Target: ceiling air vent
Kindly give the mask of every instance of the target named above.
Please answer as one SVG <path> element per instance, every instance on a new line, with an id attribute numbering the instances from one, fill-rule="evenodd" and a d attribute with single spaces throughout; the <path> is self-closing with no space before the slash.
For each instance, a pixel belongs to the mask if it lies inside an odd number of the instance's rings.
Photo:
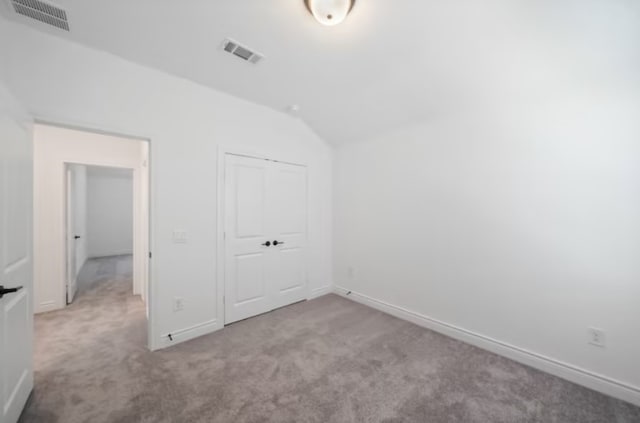
<path id="1" fill-rule="evenodd" d="M 232 40 L 226 39 L 223 43 L 223 50 L 251 63 L 256 64 L 264 58 L 264 56 Z"/>
<path id="2" fill-rule="evenodd" d="M 39 0 L 10 0 L 13 7 L 16 13 L 64 30 L 69 31 L 67 16 L 65 10 Z"/>

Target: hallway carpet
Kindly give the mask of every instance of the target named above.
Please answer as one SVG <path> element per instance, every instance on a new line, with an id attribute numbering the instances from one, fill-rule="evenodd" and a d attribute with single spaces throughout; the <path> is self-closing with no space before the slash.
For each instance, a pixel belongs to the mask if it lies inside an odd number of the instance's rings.
<path id="1" fill-rule="evenodd" d="M 146 324 L 143 303 L 131 294 L 130 258 L 117 257 L 88 262 L 81 293 L 68 309 L 36 316 L 35 391 L 21 422 L 98 422 L 230 422 L 423 422 L 427 423 L 488 422 L 628 423 L 640 422 L 640 409 L 565 381 L 333 295 L 297 304 L 231 325 L 223 330 L 156 353 L 146 351 Z"/>

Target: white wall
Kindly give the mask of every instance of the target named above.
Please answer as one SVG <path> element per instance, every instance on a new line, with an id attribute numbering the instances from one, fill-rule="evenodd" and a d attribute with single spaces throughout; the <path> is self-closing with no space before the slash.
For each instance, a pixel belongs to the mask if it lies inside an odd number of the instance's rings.
<path id="1" fill-rule="evenodd" d="M 133 175 L 131 170 L 110 168 L 90 167 L 88 171 L 87 186 L 87 215 L 88 253 L 89 257 L 101 257 L 133 253 Z"/>
<path id="2" fill-rule="evenodd" d="M 33 115 L 41 119 L 150 138 L 152 246 L 153 258 L 151 262 L 152 341 L 155 348 L 168 345 L 167 333 L 180 334 L 174 338 L 179 340 L 222 327 L 222 320 L 217 301 L 221 296 L 216 281 L 217 158 L 218 146 L 222 144 L 249 151 L 260 151 L 274 158 L 308 164 L 310 213 L 309 238 L 309 282 L 314 294 L 329 292 L 331 284 L 331 171 L 332 149 L 301 122 L 287 115 L 228 96 L 184 80 L 11 23 L 3 21 L 0 27 L 0 51 L 8 84 Z M 187 244 L 173 244 L 171 238 L 174 229 L 187 231 Z M 185 310 L 173 313 L 173 297 L 184 297 Z"/>
<path id="3" fill-rule="evenodd" d="M 527 360 L 527 352 L 562 363 L 559 374 L 569 366 L 583 370 L 563 375 L 640 404 L 640 305 L 640 95 L 631 81 L 610 73 L 610 79 L 594 82 L 598 94 L 588 97 L 559 86 L 536 87 L 540 101 L 497 102 L 482 110 L 435 117 L 432 121 L 404 127 L 371 140 L 337 149 L 334 167 L 334 241 L 335 285 L 426 317 L 423 321 L 438 329 Z M 588 345 L 587 327 L 606 330 L 606 349 Z M 546 371 L 554 368 L 543 359 L 537 361 Z M 499 343 L 514 347 L 507 351 Z"/>
<path id="4" fill-rule="evenodd" d="M 569 116 L 556 110 L 538 110 L 537 117 L 550 126 L 523 120 L 518 128 L 506 128 L 502 116 L 409 127 L 374 141 L 341 148 L 337 154 L 335 180 L 335 281 L 338 286 L 583 369 L 640 389 L 640 338 L 634 334 L 640 333 L 640 158 L 640 121 L 629 104 L 608 104 L 595 107 L 584 116 Z M 608 343 L 604 350 L 587 344 L 587 327 L 604 328 Z"/>
<path id="5" fill-rule="evenodd" d="M 358 299 L 389 309 L 423 324 L 636 403 L 640 404 L 640 230 L 640 47 L 638 20 L 628 3 L 595 0 L 586 2 L 511 2 L 522 9 L 524 21 L 510 20 L 501 8 L 491 11 L 496 24 L 476 32 L 464 32 L 464 24 L 451 43 L 438 41 L 444 50 L 469 36 L 456 53 L 461 62 L 451 65 L 452 81 L 462 81 L 457 89 L 447 88 L 452 97 L 424 111 L 426 118 L 337 150 L 335 162 L 334 281 Z M 590 326 L 606 331 L 606 349 L 589 345 L 587 330 Z M 417 52 L 418 60 L 431 60 Z M 473 67 L 467 59 L 477 57 Z"/>

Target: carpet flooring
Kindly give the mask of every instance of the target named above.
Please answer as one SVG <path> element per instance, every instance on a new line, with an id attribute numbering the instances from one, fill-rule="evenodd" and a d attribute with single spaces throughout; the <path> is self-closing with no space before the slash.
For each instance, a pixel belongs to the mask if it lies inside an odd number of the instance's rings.
<path id="1" fill-rule="evenodd" d="M 640 409 L 496 355 L 392 317 L 331 294 L 230 325 L 223 330 L 152 354 L 146 348 L 146 321 L 142 302 L 132 295 L 130 256 L 89 261 L 82 272 L 84 278 L 77 300 L 67 309 L 36 316 L 35 391 L 21 419 L 23 423 L 39 422 L 64 423 L 87 422 L 389 422 L 490 422 L 625 423 L 640 422 Z"/>

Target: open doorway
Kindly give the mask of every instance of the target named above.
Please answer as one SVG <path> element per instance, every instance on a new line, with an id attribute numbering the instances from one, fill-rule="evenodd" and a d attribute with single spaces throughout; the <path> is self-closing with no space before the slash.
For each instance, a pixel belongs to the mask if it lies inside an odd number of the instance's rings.
<path id="1" fill-rule="evenodd" d="M 138 295 L 141 289 L 134 289 L 133 270 L 134 244 L 134 202 L 133 169 L 102 166 L 94 166 L 68 163 L 66 167 L 67 265 L 67 305 L 73 303 L 77 296 L 89 297 L 97 295 Z"/>
<path id="2" fill-rule="evenodd" d="M 143 356 L 149 349 L 153 324 L 152 299 L 149 288 L 149 142 L 144 140 L 38 123 L 33 128 L 34 271 L 33 362 L 34 386 L 31 410 L 37 410 L 46 399 L 44 392 L 77 392 L 70 400 L 80 404 L 92 404 L 102 399 L 106 388 L 117 385 L 120 372 L 126 372 L 125 358 Z M 49 415 L 35 420 L 54 419 Z M 85 377 L 91 374 L 90 383 Z"/>
<path id="3" fill-rule="evenodd" d="M 127 314 L 136 327 L 144 329 L 138 344 L 145 348 L 149 345 L 151 321 L 149 287 L 149 175 L 148 142 L 144 140 L 36 123 L 34 130 L 34 245 L 35 254 L 34 301 L 36 317 L 36 347 L 48 345 L 37 335 L 66 330 L 55 326 L 48 327 L 47 320 L 68 321 L 72 325 L 81 319 L 67 318 L 67 314 L 76 311 L 90 299 L 82 298 L 82 294 L 91 294 L 95 297 L 91 302 L 88 312 L 98 315 L 101 307 L 97 299 L 106 299 L 105 294 L 117 294 L 120 304 L 104 304 L 104 310 L 120 309 L 123 313 L 108 316 L 104 322 L 97 320 L 91 323 L 96 326 L 123 326 L 110 318 L 118 318 Z M 38 330 L 39 325 L 48 330 Z M 139 310 L 129 315 L 130 310 Z M 36 367 L 38 362 L 36 349 Z"/>
<path id="4" fill-rule="evenodd" d="M 83 265 L 87 258 L 86 238 L 87 226 L 86 220 L 87 210 L 87 200 L 86 167 L 81 165 L 76 165 L 68 164 L 65 172 L 66 184 L 66 291 L 66 304 L 72 303 L 77 292 L 78 282 L 78 276 Z"/>

